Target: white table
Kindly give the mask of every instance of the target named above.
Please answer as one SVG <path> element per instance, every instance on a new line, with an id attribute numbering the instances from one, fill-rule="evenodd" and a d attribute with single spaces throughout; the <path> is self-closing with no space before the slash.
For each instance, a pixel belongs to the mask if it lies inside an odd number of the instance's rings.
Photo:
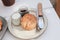
<path id="1" fill-rule="evenodd" d="M 3 6 L 2 1 L 0 0 L 0 14 L 1 12 L 0 16 L 7 17 L 5 16 L 10 16 L 12 13 L 16 11 L 23 5 L 25 6 L 26 5 L 29 7 L 33 8 L 37 8 L 38 1 L 39 3 L 40 1 L 43 5 L 43 8 L 46 8 L 44 9 L 48 8 L 52 7 L 52 6 L 49 0 L 45 1 L 47 0 L 26 0 L 28 1 L 24 0 L 16 0 L 16 2 L 13 6 L 9 7 L 7 7 Z M 5 15 L 6 14 L 8 15 Z"/>
<path id="2" fill-rule="evenodd" d="M 15 5 L 14 5 L 10 7 L 4 7 L 1 2 L 0 0 L 0 7 L 1 5 L 0 10 L 0 14 L 1 12 L 0 16 L 6 17 L 7 21 L 9 17 L 13 12 L 14 12 L 18 10 L 22 3 L 22 5 L 28 4 L 26 5 L 29 6 L 33 8 L 37 8 L 37 3 L 40 2 L 43 4 L 43 13 L 47 16 L 48 22 L 48 26 L 46 30 L 43 35 L 36 39 L 31 39 L 34 40 L 60 40 L 60 21 L 56 13 L 49 0 L 26 0 L 28 1 L 24 0 L 16 0 L 16 1 Z M 2 40 L 22 40 L 20 39 L 15 38 L 12 34 L 11 36 L 11 33 L 7 30 L 5 35 Z"/>
<path id="3" fill-rule="evenodd" d="M 52 8 L 44 10 L 44 14 L 46 14 L 48 21 L 48 26 L 46 30 L 43 35 L 36 39 L 31 39 L 34 40 L 60 40 L 60 24 L 58 16 L 56 14 L 55 10 Z M 18 39 L 11 35 L 9 31 L 7 29 L 7 31 L 3 39 L 4 40 L 21 40 L 19 39 Z M 47 11 L 48 11 L 48 12 L 47 13 Z"/>

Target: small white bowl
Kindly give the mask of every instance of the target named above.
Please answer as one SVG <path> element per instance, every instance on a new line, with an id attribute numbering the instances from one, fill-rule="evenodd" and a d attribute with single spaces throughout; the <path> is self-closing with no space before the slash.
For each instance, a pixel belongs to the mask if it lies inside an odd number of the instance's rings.
<path id="1" fill-rule="evenodd" d="M 18 12 L 15 12 L 11 17 L 11 22 L 15 25 L 19 25 L 20 24 L 20 20 L 21 16 Z"/>

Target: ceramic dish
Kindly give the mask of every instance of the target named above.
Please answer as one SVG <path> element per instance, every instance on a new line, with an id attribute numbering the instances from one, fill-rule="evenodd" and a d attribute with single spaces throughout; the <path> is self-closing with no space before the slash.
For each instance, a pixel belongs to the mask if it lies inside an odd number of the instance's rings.
<path id="1" fill-rule="evenodd" d="M 8 24 L 7 26 L 7 21 L 5 20 L 6 19 L 0 16 L 0 20 L 1 19 L 3 24 L 2 29 L 0 32 L 0 39 L 2 39 L 6 31 Z"/>
<path id="2" fill-rule="evenodd" d="M 8 24 L 8 28 L 12 35 L 13 35 L 18 38 L 25 39 L 30 39 L 38 37 L 43 34 L 47 27 L 48 21 L 46 16 L 44 15 L 43 14 L 44 20 L 44 28 L 42 30 L 38 31 L 35 30 L 37 29 L 30 30 L 32 31 L 27 31 L 23 30 L 20 26 L 14 26 L 11 22 L 11 18 L 9 19 Z M 35 12 L 36 14 L 32 14 L 35 15 L 37 18 L 37 11 L 35 10 L 37 9 L 30 8 L 28 9 L 30 13 L 33 12 Z"/>

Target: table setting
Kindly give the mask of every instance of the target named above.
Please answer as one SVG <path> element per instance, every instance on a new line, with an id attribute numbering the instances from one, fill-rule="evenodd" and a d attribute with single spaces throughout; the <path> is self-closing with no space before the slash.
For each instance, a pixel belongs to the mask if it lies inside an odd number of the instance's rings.
<path id="1" fill-rule="evenodd" d="M 57 40 L 58 39 L 59 40 L 60 38 L 59 39 L 60 35 L 60 26 L 59 28 L 60 24 L 60 21 L 56 13 L 56 12 L 53 7 L 51 3 L 50 4 L 50 0 L 44 1 L 46 0 L 37 0 L 39 1 L 35 0 L 26 0 L 28 1 L 24 0 L 12 0 L 14 1 L 10 0 L 11 1 L 7 0 L 9 1 L 5 0 L 7 1 L 1 0 L 3 1 L 0 0 L 0 7 L 1 5 L 0 10 L 1 10 L 0 13 L 1 14 L 0 17 L 0 36 L 1 34 L 0 39 L 3 40 Z"/>

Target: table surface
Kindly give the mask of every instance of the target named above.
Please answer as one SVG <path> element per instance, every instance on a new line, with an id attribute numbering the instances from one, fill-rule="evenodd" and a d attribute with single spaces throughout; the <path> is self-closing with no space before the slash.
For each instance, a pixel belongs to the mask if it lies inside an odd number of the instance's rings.
<path id="1" fill-rule="evenodd" d="M 5 7 L 2 2 L 1 0 L 0 1 L 0 14 L 1 12 L 0 16 L 1 16 L 5 17 L 10 15 L 14 12 L 18 10 L 20 7 L 24 5 L 25 6 L 32 8 L 37 8 L 37 5 L 40 1 L 42 4 L 44 9 L 45 8 L 46 9 L 52 7 L 52 6 L 49 0 L 45 1 L 46 0 L 37 0 L 39 1 L 35 0 L 26 0 L 28 1 L 24 0 L 16 0 L 15 4 L 13 6 L 9 7 Z M 6 14 L 8 15 L 5 15 Z"/>
<path id="2" fill-rule="evenodd" d="M 16 0 L 16 2 L 13 6 L 9 7 L 2 6 L 4 5 L 2 3 L 1 0 L 0 1 L 0 16 L 2 16 L 6 18 L 6 20 L 8 20 L 10 15 L 19 9 L 22 5 L 26 6 L 26 5 L 31 8 L 37 8 L 37 3 L 40 2 L 43 4 L 43 12 L 46 16 L 48 20 L 48 26 L 46 30 L 43 35 L 36 39 L 30 39 L 33 40 L 60 40 L 60 21 L 55 11 L 50 2 L 50 0 L 45 1 L 47 0 L 37 0 L 39 1 L 35 0 L 26 0 L 28 1 L 24 0 Z M 20 39 L 15 38 L 12 34 L 11 36 L 11 34 L 8 29 L 7 29 L 6 33 L 3 38 L 2 40 L 22 40 Z"/>
<path id="3" fill-rule="evenodd" d="M 31 39 L 34 40 L 60 40 L 60 21 L 54 9 L 55 8 L 51 8 L 49 9 L 43 10 L 43 11 L 46 16 L 48 20 L 48 26 L 46 30 L 43 35 L 36 39 Z M 9 31 L 7 29 L 7 31 L 4 37 L 3 36 L 3 40 L 21 40 L 19 39 L 18 39 L 11 35 Z M 48 12 L 47 13 L 47 11 L 48 11 Z"/>

